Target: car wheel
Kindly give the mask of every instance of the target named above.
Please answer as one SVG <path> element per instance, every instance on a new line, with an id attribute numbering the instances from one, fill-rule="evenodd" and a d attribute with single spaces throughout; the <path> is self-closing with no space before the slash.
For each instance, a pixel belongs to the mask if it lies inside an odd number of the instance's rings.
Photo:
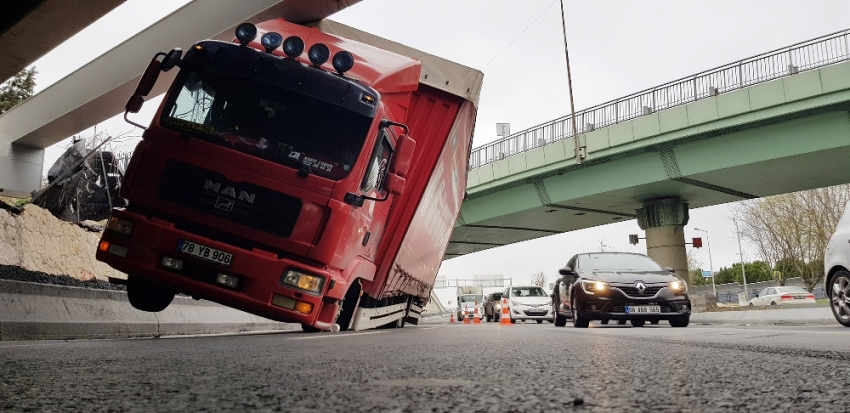
<path id="1" fill-rule="evenodd" d="M 635 327 L 643 327 L 645 324 L 646 320 L 638 319 L 634 319 L 630 321 L 632 326 Z"/>
<path id="2" fill-rule="evenodd" d="M 605 319 L 606 320 L 601 320 L 600 323 L 604 325 L 605 325 L 609 324 L 609 320 Z"/>
<path id="3" fill-rule="evenodd" d="M 566 325 L 567 321 L 567 317 L 559 312 L 555 312 L 554 318 L 555 316 L 554 322 L 555 326 L 562 327 Z"/>
<path id="4" fill-rule="evenodd" d="M 577 309 L 576 303 L 574 299 L 571 305 L 572 315 L 572 321 L 575 328 L 587 328 L 589 325 L 589 319 L 580 316 Z"/>
<path id="5" fill-rule="evenodd" d="M 539 319 L 537 321 L 538 324 L 542 324 L 543 320 Z"/>
<path id="6" fill-rule="evenodd" d="M 754 306 L 754 305 L 751 301 L 749 304 L 750 307 Z"/>
<path id="7" fill-rule="evenodd" d="M 127 294 L 130 304 L 136 309 L 147 312 L 159 312 L 167 308 L 172 301 L 176 293 L 175 291 L 151 282 L 129 273 L 127 283 Z"/>
<path id="8" fill-rule="evenodd" d="M 773 306 L 777 305 L 778 304 L 774 301 L 772 301 L 770 305 Z"/>
<path id="9" fill-rule="evenodd" d="M 652 320 L 651 319 L 650 324 L 654 325 L 658 325 L 659 324 L 659 320 Z"/>
<path id="10" fill-rule="evenodd" d="M 835 273 L 830 281 L 830 285 L 827 289 L 827 293 L 834 316 L 839 323 L 850 328 L 850 272 L 842 270 Z"/>
<path id="11" fill-rule="evenodd" d="M 515 324 L 517 320 L 513 318 L 510 318 L 510 320 L 511 324 Z"/>
<path id="12" fill-rule="evenodd" d="M 626 324 L 626 320 L 620 319 L 622 320 L 617 320 L 617 324 L 620 325 L 624 325 Z"/>
<path id="13" fill-rule="evenodd" d="M 678 318 L 670 319 L 669 322 L 672 327 L 687 327 L 689 323 L 689 316 L 684 316 Z"/>

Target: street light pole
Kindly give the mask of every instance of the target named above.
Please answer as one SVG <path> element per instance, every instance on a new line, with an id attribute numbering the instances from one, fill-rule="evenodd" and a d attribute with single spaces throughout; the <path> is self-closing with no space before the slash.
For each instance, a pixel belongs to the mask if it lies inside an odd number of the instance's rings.
<path id="1" fill-rule="evenodd" d="M 698 228 L 694 228 L 695 230 L 706 233 L 706 244 L 708 249 L 710 265 L 710 269 L 712 276 L 712 284 L 714 296 L 717 297 L 715 279 L 715 274 L 713 270 L 713 266 L 711 254 L 710 245 L 709 234 L 707 230 L 700 229 Z"/>
<path id="2" fill-rule="evenodd" d="M 739 247 L 739 251 L 741 260 L 742 271 L 743 283 L 744 290 L 746 299 L 749 300 L 749 297 L 747 287 L 747 282 L 746 278 L 744 258 L 741 243 L 740 231 L 739 230 L 737 220 L 732 220 L 735 224 Z"/>

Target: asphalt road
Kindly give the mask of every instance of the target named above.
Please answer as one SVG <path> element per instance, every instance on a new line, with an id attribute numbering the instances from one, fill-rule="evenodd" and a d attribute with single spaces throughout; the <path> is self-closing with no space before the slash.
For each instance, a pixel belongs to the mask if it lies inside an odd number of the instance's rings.
<path id="1" fill-rule="evenodd" d="M 835 326 L 754 327 L 693 325 L 679 330 L 665 325 L 642 327 L 591 324 L 590 329 L 558 328 L 548 323 L 449 325 L 431 323 L 394 330 L 314 334 L 298 333 L 121 340 L 50 342 L 1 342 L 0 352 L 0 411 L 283 411 L 316 412 L 341 411 L 503 412 L 514 411 L 639 412 L 644 411 L 723 412 L 730 411 L 837 412 L 850 410 L 850 328 Z"/>

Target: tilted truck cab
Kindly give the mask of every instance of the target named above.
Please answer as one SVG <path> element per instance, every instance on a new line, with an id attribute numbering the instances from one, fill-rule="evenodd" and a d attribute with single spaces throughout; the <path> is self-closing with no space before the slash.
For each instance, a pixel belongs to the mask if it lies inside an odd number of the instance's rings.
<path id="1" fill-rule="evenodd" d="M 333 22 L 320 22 L 318 29 L 274 20 L 238 26 L 235 42 L 201 41 L 182 53 L 178 50 L 155 57 L 127 105 L 128 113 L 138 112 L 160 69 L 180 68 L 177 76 L 131 159 L 120 194 L 129 200 L 127 208 L 115 209 L 98 247 L 97 258 L 128 274 L 128 297 L 135 307 L 149 312 L 165 309 L 176 291 L 217 302 L 276 320 L 299 323 L 307 330 L 361 329 L 416 321 L 426 303 L 463 199 L 481 73 Z M 414 55 L 415 59 L 388 50 Z"/>

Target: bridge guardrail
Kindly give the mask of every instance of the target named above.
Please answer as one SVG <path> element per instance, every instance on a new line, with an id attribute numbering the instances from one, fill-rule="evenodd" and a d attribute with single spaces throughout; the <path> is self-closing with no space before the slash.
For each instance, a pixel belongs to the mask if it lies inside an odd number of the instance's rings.
<path id="1" fill-rule="evenodd" d="M 592 107 L 575 113 L 579 134 L 581 134 L 663 110 L 693 102 L 720 94 L 825 66 L 850 58 L 850 28 L 838 32 L 788 46 L 728 64 L 676 80 Z M 473 149 L 470 155 L 469 170 L 551 143 L 572 137 L 571 116 L 567 115 Z"/>

